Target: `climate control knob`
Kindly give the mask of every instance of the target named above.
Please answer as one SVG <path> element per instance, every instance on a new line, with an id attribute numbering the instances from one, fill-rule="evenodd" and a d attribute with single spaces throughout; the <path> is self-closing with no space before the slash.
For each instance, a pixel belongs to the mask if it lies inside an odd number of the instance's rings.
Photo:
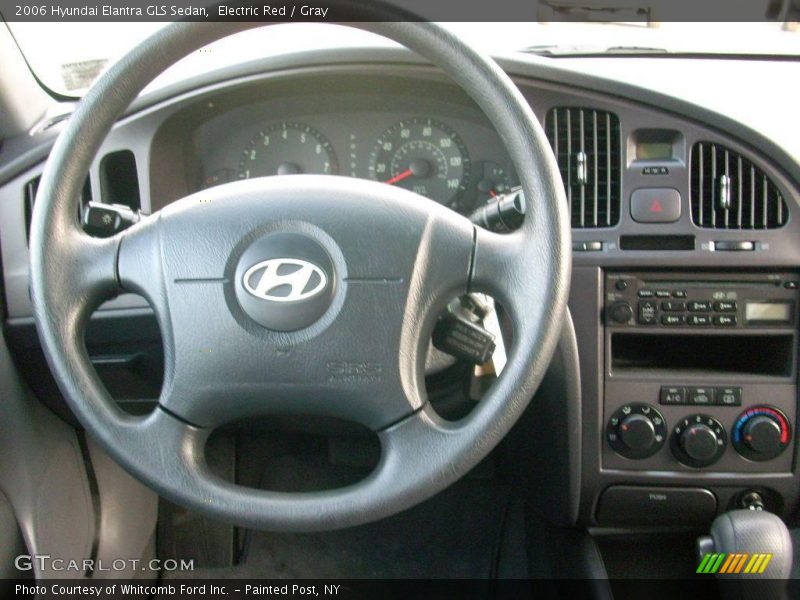
<path id="1" fill-rule="evenodd" d="M 618 428 L 618 431 L 622 442 L 626 448 L 636 452 L 647 452 L 655 442 L 655 428 L 650 418 L 640 414 L 631 414 L 623 419 Z"/>
<path id="2" fill-rule="evenodd" d="M 628 404 L 615 411 L 609 420 L 606 430 L 607 438 L 610 446 L 619 454 L 627 458 L 636 459 L 645 458 L 652 455 L 662 447 L 666 438 L 666 426 L 662 415 L 652 406 L 645 404 Z"/>
<path id="3" fill-rule="evenodd" d="M 709 416 L 697 414 L 689 416 L 676 425 L 673 431 L 670 444 L 674 455 L 682 463 L 689 466 L 698 468 L 708 466 L 716 462 L 723 455 L 727 442 L 727 437 L 723 426 L 715 419 Z"/>
<path id="4" fill-rule="evenodd" d="M 713 460 L 718 450 L 718 439 L 717 435 L 712 428 L 704 424 L 693 424 L 683 431 L 680 438 L 680 443 L 681 447 L 687 456 L 698 462 L 706 463 Z"/>
<path id="5" fill-rule="evenodd" d="M 737 419 L 733 427 L 732 438 L 734 447 L 743 457 L 756 461 L 764 461 L 774 458 L 780 454 L 789 446 L 791 439 L 791 428 L 787 418 L 782 412 L 775 408 L 767 406 L 757 406 L 744 411 Z"/>

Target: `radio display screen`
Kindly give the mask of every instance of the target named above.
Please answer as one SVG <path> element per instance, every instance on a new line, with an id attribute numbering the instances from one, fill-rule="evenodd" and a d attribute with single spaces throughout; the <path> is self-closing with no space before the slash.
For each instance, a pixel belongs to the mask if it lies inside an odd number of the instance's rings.
<path id="1" fill-rule="evenodd" d="M 792 320 L 792 312 L 793 304 L 786 302 L 782 303 L 776 302 L 747 302 L 745 308 L 745 317 L 747 321 L 779 323 L 790 323 Z"/>

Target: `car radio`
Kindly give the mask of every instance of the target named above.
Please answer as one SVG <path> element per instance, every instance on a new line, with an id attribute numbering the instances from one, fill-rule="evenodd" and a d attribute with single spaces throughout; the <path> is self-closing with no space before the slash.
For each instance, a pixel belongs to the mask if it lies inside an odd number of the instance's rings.
<path id="1" fill-rule="evenodd" d="M 614 326 L 717 328 L 787 327 L 795 324 L 799 281 L 791 275 L 764 275 L 707 279 L 670 278 L 658 275 L 646 275 L 608 274 L 606 285 L 606 325 Z"/>
<path id="2" fill-rule="evenodd" d="M 792 466 L 797 406 L 797 335 L 800 277 L 791 273 L 714 273 L 606 272 L 604 293 L 605 357 L 603 434 L 605 438 L 602 457 L 603 468 L 611 469 L 683 472 L 706 471 L 740 473 L 789 472 Z"/>

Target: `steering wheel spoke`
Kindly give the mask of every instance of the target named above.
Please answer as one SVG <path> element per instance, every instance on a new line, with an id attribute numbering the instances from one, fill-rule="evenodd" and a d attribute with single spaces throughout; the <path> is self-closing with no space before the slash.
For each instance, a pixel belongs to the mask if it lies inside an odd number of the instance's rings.
<path id="1" fill-rule="evenodd" d="M 31 293 L 47 359 L 55 370 L 66 367 L 76 369 L 87 361 L 84 341 L 84 333 L 92 313 L 102 302 L 115 296 L 121 291 L 116 273 L 116 257 L 121 235 L 105 239 L 92 238 L 80 230 L 74 219 L 58 219 L 41 214 L 32 223 L 31 238 L 40 242 L 31 244 L 31 272 L 42 274 L 41 285 L 31 285 Z M 43 178 L 39 193 L 45 195 L 59 192 L 47 178 Z M 63 356 L 49 351 L 56 344 L 66 350 Z"/>

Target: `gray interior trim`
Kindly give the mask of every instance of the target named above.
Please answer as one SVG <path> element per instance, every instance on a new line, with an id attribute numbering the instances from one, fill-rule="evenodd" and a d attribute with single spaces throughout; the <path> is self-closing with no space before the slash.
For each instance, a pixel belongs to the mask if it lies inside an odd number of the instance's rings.
<path id="1" fill-rule="evenodd" d="M 12 506 L 28 550 L 34 554 L 49 554 L 54 557 L 81 561 L 90 555 L 95 533 L 91 496 L 80 450 L 75 431 L 30 396 L 15 369 L 4 338 L 0 337 L 0 420 L 3 424 L 0 434 L 0 490 L 5 494 Z M 35 574 L 37 578 L 54 577 L 82 577 L 83 573 L 41 570 L 36 562 Z"/>
<path id="2" fill-rule="evenodd" d="M 88 445 L 99 494 L 100 508 L 100 522 L 97 540 L 97 560 L 107 565 L 120 558 L 140 560 L 143 566 L 135 568 L 133 563 L 128 562 L 124 571 L 95 571 L 94 578 L 109 577 L 131 579 L 156 579 L 159 571 L 150 570 L 146 565 L 154 557 L 156 526 L 158 514 L 158 496 L 127 473 L 89 437 Z"/>
<path id="3" fill-rule="evenodd" d="M 21 572 L 16 569 L 15 562 L 17 557 L 26 553 L 24 541 L 11 504 L 5 494 L 0 491 L 0 580 L 21 577 Z M 0 583 L 0 590 L 2 590 L 2 583 Z"/>

